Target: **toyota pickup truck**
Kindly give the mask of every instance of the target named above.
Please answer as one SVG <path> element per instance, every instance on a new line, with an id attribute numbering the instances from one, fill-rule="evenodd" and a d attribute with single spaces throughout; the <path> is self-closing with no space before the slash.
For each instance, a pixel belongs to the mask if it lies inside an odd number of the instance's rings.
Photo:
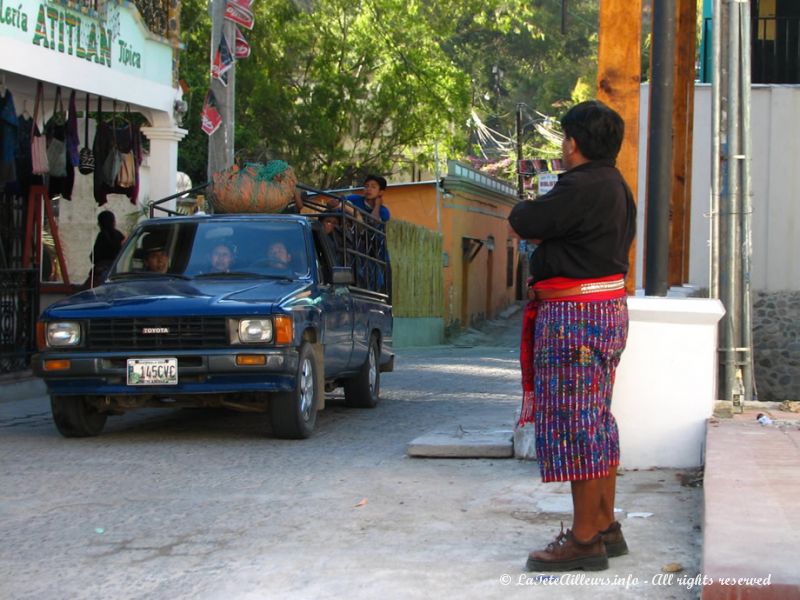
<path id="1" fill-rule="evenodd" d="M 392 320 L 385 252 L 368 251 L 370 247 L 386 248 L 383 230 L 339 217 L 347 235 L 333 236 L 320 221 L 325 216 L 242 214 L 153 218 L 137 225 L 101 285 L 66 298 L 44 309 L 37 326 L 38 354 L 33 356 L 32 370 L 46 382 L 55 426 L 65 438 L 99 435 L 109 416 L 144 407 L 218 407 L 269 414 L 272 434 L 282 438 L 307 438 L 314 430 L 317 412 L 325 407 L 325 392 L 343 386 L 346 406 L 372 408 L 379 400 L 381 372 L 393 371 Z"/>

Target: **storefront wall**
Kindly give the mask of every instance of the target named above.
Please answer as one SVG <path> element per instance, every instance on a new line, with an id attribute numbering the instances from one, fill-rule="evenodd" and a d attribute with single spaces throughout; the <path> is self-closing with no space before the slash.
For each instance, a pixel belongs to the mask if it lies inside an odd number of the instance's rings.
<path id="1" fill-rule="evenodd" d="M 146 26 L 134 4 L 129 2 L 101 2 L 99 11 L 81 9 L 79 4 L 46 3 L 24 0 L 4 9 L 0 17 L 0 83 L 12 93 L 17 114 L 33 115 L 37 82 L 44 84 L 44 106 L 40 108 L 40 124 L 53 114 L 56 87 L 60 86 L 65 108 L 71 91 L 76 90 L 80 147 L 91 146 L 95 131 L 94 119 L 89 122 L 88 143 L 85 135 L 83 114 L 86 104 L 86 93 L 90 95 L 90 112 L 96 111 L 98 96 L 102 97 L 103 113 L 110 113 L 116 102 L 116 110 L 141 114 L 148 121 L 142 132 L 149 142 L 149 153 L 144 154 L 139 173 L 140 184 L 136 204 L 124 195 L 110 194 L 106 205 L 98 206 L 93 196 L 93 175 L 80 175 L 76 168 L 72 200 L 57 199 L 53 202 L 71 284 L 81 284 L 91 267 L 90 252 L 97 229 L 96 215 L 103 210 L 112 210 L 117 216 L 118 228 L 125 232 L 145 210 L 147 202 L 176 193 L 177 144 L 187 132 L 179 126 L 175 111 L 182 97 L 175 81 L 174 44 L 168 38 L 153 33 Z"/>
<path id="2" fill-rule="evenodd" d="M 118 0 L 67 0 L 56 2 L 17 0 L 12 3 L 0 1 L 0 103 L 10 126 L 2 128 L 3 148 L 15 131 L 10 124 L 15 115 L 28 119 L 33 116 L 38 82 L 44 86 L 38 121 L 40 126 L 53 115 L 58 86 L 66 110 L 71 92 L 76 91 L 79 148 L 94 145 L 95 121 L 90 120 L 88 136 L 85 132 L 86 95 L 90 96 L 89 112 L 96 113 L 98 96 L 103 99 L 103 114 L 127 110 L 144 118 L 142 133 L 147 141 L 139 168 L 137 201 L 133 204 L 125 195 L 109 194 L 103 207 L 95 202 L 93 175 L 83 175 L 75 168 L 70 201 L 60 195 L 70 195 L 68 186 L 49 192 L 46 178 L 39 187 L 27 188 L 40 182 L 15 175 L 6 161 L 0 181 L 2 207 L 0 273 L 4 282 L 0 334 L 0 377 L 24 370 L 35 347 L 33 321 L 39 309 L 78 288 L 86 279 L 91 266 L 90 254 L 97 231 L 97 214 L 106 209 L 114 211 L 119 229 L 126 231 L 145 211 L 144 207 L 149 201 L 172 195 L 176 192 L 177 145 L 186 133 L 180 126 L 182 95 L 176 78 L 180 2 L 149 3 L 147 24 L 133 2 Z M 39 249 L 39 227 L 27 219 L 52 208 L 53 218 L 43 218 L 44 232 L 57 231 L 64 269 L 48 244 L 48 250 Z M 33 283 L 22 283 L 22 273 Z M 28 188 L 44 194 L 28 194 Z M 31 305 L 31 290 L 37 296 Z M 8 103 L 13 98 L 13 113 Z"/>

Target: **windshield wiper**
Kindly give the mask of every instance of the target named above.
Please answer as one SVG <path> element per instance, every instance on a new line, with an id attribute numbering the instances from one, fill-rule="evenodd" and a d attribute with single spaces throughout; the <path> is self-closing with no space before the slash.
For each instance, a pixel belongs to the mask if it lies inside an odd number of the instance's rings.
<path id="1" fill-rule="evenodd" d="M 194 276 L 195 279 L 206 278 L 265 278 L 264 274 L 242 271 L 234 271 L 232 272 L 219 272 L 199 273 Z"/>
<path id="2" fill-rule="evenodd" d="M 271 279 L 275 279 L 289 281 L 294 281 L 298 278 L 292 275 L 276 274 L 265 274 L 262 276 Z"/>
<path id="3" fill-rule="evenodd" d="M 133 271 L 129 272 L 114 273 L 108 277 L 110 281 L 121 279 L 155 278 L 176 278 L 186 280 L 190 280 L 190 277 L 182 274 L 170 273 L 162 273 L 150 271 Z"/>
<path id="4" fill-rule="evenodd" d="M 242 271 L 238 271 L 234 272 L 200 273 L 195 275 L 193 279 L 224 279 L 228 278 L 235 279 L 244 279 L 248 278 L 253 279 L 275 279 L 289 281 L 294 281 L 298 278 L 292 275 L 268 273 L 258 273 Z"/>

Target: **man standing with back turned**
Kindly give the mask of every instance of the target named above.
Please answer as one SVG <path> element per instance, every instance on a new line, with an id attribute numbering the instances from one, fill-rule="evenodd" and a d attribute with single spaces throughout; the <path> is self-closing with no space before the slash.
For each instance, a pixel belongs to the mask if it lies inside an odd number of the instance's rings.
<path id="1" fill-rule="evenodd" d="M 535 201 L 517 203 L 509 217 L 510 224 L 521 237 L 539 244 L 530 262 L 537 313 L 529 343 L 533 351 L 520 353 L 532 357 L 531 364 L 523 364 L 523 370 L 532 369 L 532 392 L 526 395 L 520 421 L 534 421 L 537 453 L 542 482 L 570 481 L 573 505 L 573 528 L 560 532 L 544 550 L 531 552 L 526 563 L 529 571 L 602 570 L 608 568 L 608 558 L 629 552 L 619 524 L 614 518 L 616 473 L 619 462 L 619 438 L 616 422 L 610 410 L 615 371 L 626 343 L 628 320 L 624 278 L 628 269 L 628 252 L 636 231 L 636 208 L 631 192 L 614 163 L 623 141 L 624 122 L 616 112 L 597 100 L 574 105 L 561 120 L 563 133 L 562 154 L 566 170 L 551 191 Z"/>

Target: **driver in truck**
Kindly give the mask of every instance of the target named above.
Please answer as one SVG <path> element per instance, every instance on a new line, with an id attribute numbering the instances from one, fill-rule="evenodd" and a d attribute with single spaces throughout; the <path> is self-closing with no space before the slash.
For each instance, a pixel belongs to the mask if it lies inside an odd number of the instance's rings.
<path id="1" fill-rule="evenodd" d="M 267 250 L 265 264 L 271 268 L 281 270 L 289 270 L 292 257 L 284 243 L 280 241 L 275 241 L 270 244 Z"/>

